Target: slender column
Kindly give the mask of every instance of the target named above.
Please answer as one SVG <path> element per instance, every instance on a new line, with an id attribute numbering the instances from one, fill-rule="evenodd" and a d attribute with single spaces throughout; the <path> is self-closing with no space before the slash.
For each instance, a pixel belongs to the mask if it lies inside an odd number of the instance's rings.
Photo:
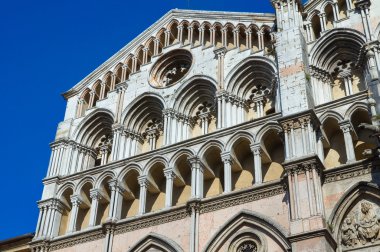
<path id="1" fill-rule="evenodd" d="M 143 61 L 142 63 L 143 65 L 148 63 L 148 56 L 149 48 L 145 47 L 143 49 Z"/>
<path id="2" fill-rule="evenodd" d="M 77 105 L 77 109 L 76 118 L 78 118 L 82 116 L 82 112 L 83 108 L 84 100 L 83 98 L 79 98 L 78 101 Z"/>
<path id="3" fill-rule="evenodd" d="M 258 31 L 257 34 L 258 38 L 259 50 L 263 50 L 264 48 L 263 33 L 262 31 Z"/>
<path id="4" fill-rule="evenodd" d="M 211 42 L 210 40 L 212 46 L 215 46 L 215 28 L 211 27 L 213 28 L 208 29 L 210 30 L 210 38 Z"/>
<path id="5" fill-rule="evenodd" d="M 246 40 L 247 47 L 251 50 L 253 46 L 252 43 L 252 30 L 249 28 L 247 28 L 245 32 L 246 34 L 246 38 L 247 42 Z"/>
<path id="6" fill-rule="evenodd" d="M 103 197 L 98 189 L 91 189 L 90 191 L 91 203 L 90 216 L 89 223 L 89 227 L 92 227 L 97 225 L 96 220 L 99 206 L 99 202 Z"/>
<path id="7" fill-rule="evenodd" d="M 141 215 L 145 213 L 146 209 L 146 202 L 147 190 L 149 183 L 146 175 L 143 175 L 138 177 L 138 182 L 140 186 L 140 190 L 139 207 L 139 215 Z"/>
<path id="8" fill-rule="evenodd" d="M 214 52 L 218 59 L 218 70 L 217 79 L 219 86 L 219 90 L 223 90 L 224 88 L 224 61 L 225 55 L 227 51 L 225 47 L 221 47 L 223 48 L 219 48 L 215 50 L 214 51 Z"/>
<path id="9" fill-rule="evenodd" d="M 152 40 L 154 41 L 154 53 L 153 51 L 154 56 L 158 55 L 159 53 L 159 47 L 160 41 L 161 40 L 157 39 Z"/>
<path id="10" fill-rule="evenodd" d="M 334 17 L 334 21 L 338 21 L 339 19 L 339 9 L 338 4 L 339 3 L 335 2 L 333 4 L 333 11 Z"/>
<path id="11" fill-rule="evenodd" d="M 170 208 L 172 206 L 173 192 L 173 184 L 175 176 L 175 172 L 174 174 L 173 168 L 168 168 L 164 169 L 164 174 L 166 178 L 166 182 L 165 201 L 165 206 L 166 208 Z"/>
<path id="12" fill-rule="evenodd" d="M 203 166 L 199 158 L 195 156 L 193 157 L 188 159 L 189 162 L 191 166 L 192 172 L 192 195 L 193 193 L 195 194 L 195 198 L 203 198 Z M 195 188 L 195 192 L 193 191 Z"/>
<path id="13" fill-rule="evenodd" d="M 255 184 L 261 184 L 263 179 L 262 176 L 262 168 L 261 153 L 262 153 L 260 144 L 258 143 L 251 145 L 251 150 L 254 156 L 254 168 Z"/>
<path id="14" fill-rule="evenodd" d="M 221 95 L 218 95 L 217 98 L 218 104 L 217 111 L 218 115 L 217 122 L 217 128 L 220 129 L 222 128 L 222 119 L 223 121 L 222 116 L 222 99 Z"/>
<path id="15" fill-rule="evenodd" d="M 191 26 L 189 26 L 188 29 L 188 39 L 191 46 L 192 47 L 194 46 L 193 41 L 193 32 L 194 28 Z"/>
<path id="16" fill-rule="evenodd" d="M 230 152 L 223 152 L 225 153 L 221 153 L 221 158 L 224 164 L 224 193 L 228 193 L 232 191 L 232 165 L 233 161 Z"/>
<path id="17" fill-rule="evenodd" d="M 106 84 L 107 83 L 103 82 L 101 84 L 100 96 L 100 100 L 104 99 L 106 94 L 105 95 L 105 90 Z"/>
<path id="18" fill-rule="evenodd" d="M 79 208 L 82 203 L 83 205 L 83 202 L 80 197 L 79 195 L 71 195 L 70 199 L 71 199 L 72 206 L 69 223 L 68 229 L 68 233 L 71 233 L 76 231 L 77 219 Z"/>
<path id="19" fill-rule="evenodd" d="M 234 39 L 234 45 L 235 49 L 237 47 L 239 47 L 239 31 L 238 29 L 234 29 L 233 31 Z"/>
<path id="20" fill-rule="evenodd" d="M 351 163 L 356 161 L 355 153 L 354 148 L 353 141 L 352 137 L 351 132 L 353 129 L 351 123 L 348 121 L 343 121 L 339 123 L 340 127 L 343 132 L 345 144 L 347 160 L 347 163 Z"/>
<path id="21" fill-rule="evenodd" d="M 181 45 L 185 44 L 183 42 L 183 30 L 184 26 L 182 25 L 180 25 L 176 28 L 178 28 L 178 36 L 180 45 Z"/>
<path id="22" fill-rule="evenodd" d="M 169 46 L 170 42 L 170 38 L 171 34 L 170 30 L 166 30 L 165 33 L 165 40 L 164 47 L 165 47 Z"/>
<path id="23" fill-rule="evenodd" d="M 227 48 L 227 27 L 226 29 L 225 27 L 221 29 L 222 37 L 222 46 L 226 48 Z"/>
<path id="24" fill-rule="evenodd" d="M 319 14 L 318 15 L 320 19 L 321 29 L 321 30 L 323 33 L 326 29 L 326 25 L 325 21 L 326 23 L 325 19 L 326 15 L 325 13 L 321 13 Z"/>
<path id="25" fill-rule="evenodd" d="M 200 43 L 203 47 L 204 45 L 204 29 L 205 31 L 204 27 L 200 27 L 198 30 L 199 32 L 199 37 Z"/>

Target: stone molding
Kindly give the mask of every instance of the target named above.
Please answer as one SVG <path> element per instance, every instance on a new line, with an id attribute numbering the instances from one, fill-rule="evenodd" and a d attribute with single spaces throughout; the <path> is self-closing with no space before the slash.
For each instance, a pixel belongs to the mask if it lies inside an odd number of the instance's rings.
<path id="1" fill-rule="evenodd" d="M 250 188 L 244 191 L 245 190 L 236 191 L 229 194 L 218 196 L 216 198 L 208 199 L 202 199 L 200 207 L 200 212 L 201 214 L 210 212 L 226 208 L 251 202 L 266 198 L 272 197 L 277 195 L 284 194 L 285 192 L 284 184 L 282 180 L 277 180 L 279 181 L 265 183 L 260 185 L 256 187 Z"/>
<path id="2" fill-rule="evenodd" d="M 326 170 L 324 173 L 324 183 L 330 183 L 342 180 L 350 179 L 354 177 L 363 176 L 373 173 L 380 173 L 380 161 L 378 160 L 374 161 L 370 161 L 366 160 L 366 161 L 352 163 L 352 164 L 343 165 L 336 168 L 330 170 Z"/>
<path id="3" fill-rule="evenodd" d="M 93 230 L 79 234 L 75 233 L 69 237 L 59 237 L 49 242 L 49 251 L 52 251 L 66 248 L 74 246 L 80 244 L 97 240 L 105 238 L 105 234 L 102 229 L 98 228 L 100 229 L 94 230 Z"/>

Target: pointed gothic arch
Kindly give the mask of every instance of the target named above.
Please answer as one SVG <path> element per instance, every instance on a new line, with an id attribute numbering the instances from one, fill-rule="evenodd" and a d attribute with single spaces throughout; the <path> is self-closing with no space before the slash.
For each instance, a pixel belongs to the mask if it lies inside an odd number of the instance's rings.
<path id="1" fill-rule="evenodd" d="M 127 251 L 130 252 L 148 252 L 152 250 L 154 251 L 171 252 L 184 252 L 180 246 L 172 240 L 165 236 L 154 233 L 150 233 L 145 237 L 140 240 L 133 246 Z"/>

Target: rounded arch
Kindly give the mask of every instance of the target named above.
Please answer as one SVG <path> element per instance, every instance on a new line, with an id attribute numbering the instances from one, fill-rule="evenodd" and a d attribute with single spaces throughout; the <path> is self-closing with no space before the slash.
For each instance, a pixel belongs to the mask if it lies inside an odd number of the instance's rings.
<path id="1" fill-rule="evenodd" d="M 328 1 L 323 2 L 320 8 L 322 10 L 324 10 L 325 9 L 327 5 L 333 5 L 334 3 L 334 2 L 330 0 L 326 0 Z"/>
<path id="2" fill-rule="evenodd" d="M 67 182 L 59 187 L 59 189 L 58 189 L 56 194 L 58 199 L 61 199 L 63 194 L 69 189 L 71 189 L 74 193 L 75 189 L 74 191 L 75 187 L 75 184 L 73 182 L 69 181 L 70 182 Z"/>
<path id="3" fill-rule="evenodd" d="M 339 59 L 344 58 L 356 63 L 357 57 L 360 53 L 362 46 L 365 42 L 365 38 L 363 34 L 355 30 L 347 28 L 338 28 L 329 31 L 320 39 L 315 43 L 310 52 L 310 61 L 311 65 L 319 67 L 331 73 L 333 70 L 335 62 Z"/>
<path id="4" fill-rule="evenodd" d="M 268 86 L 272 86 L 274 80 L 277 79 L 277 69 L 275 63 L 271 60 L 266 57 L 258 56 L 253 56 L 245 59 L 232 68 L 228 74 L 225 81 L 226 85 L 226 90 L 242 98 L 244 95 L 248 95 L 249 89 L 252 85 L 258 81 Z"/>
<path id="5" fill-rule="evenodd" d="M 319 9 L 315 9 L 311 12 L 310 12 L 306 19 L 307 21 L 311 22 L 311 21 L 314 17 L 315 15 L 319 15 L 321 13 Z"/>
<path id="6" fill-rule="evenodd" d="M 353 114 L 358 110 L 363 110 L 367 112 L 369 112 L 369 108 L 367 103 L 363 102 L 355 102 L 347 109 L 345 115 L 344 114 L 344 119 L 346 119 L 350 120 Z"/>
<path id="7" fill-rule="evenodd" d="M 282 128 L 281 127 L 277 122 L 271 121 L 269 122 L 268 122 L 261 127 L 256 134 L 255 143 L 261 143 L 262 140 L 264 135 L 270 130 L 274 130 L 280 132 L 282 132 Z"/>
<path id="8" fill-rule="evenodd" d="M 338 122 L 343 121 L 344 119 L 342 115 L 338 112 L 331 110 L 327 110 L 329 111 L 325 111 L 320 117 L 319 115 L 319 119 L 322 125 L 328 118 L 332 118 L 334 119 Z"/>
<path id="9" fill-rule="evenodd" d="M 156 164 L 160 164 L 164 166 L 164 167 L 168 167 L 168 159 L 167 161 L 166 157 L 160 156 L 154 156 L 154 157 L 150 159 L 144 167 L 143 170 L 143 175 L 148 175 L 149 171 L 150 173 L 151 168 L 155 166 Z"/>
<path id="10" fill-rule="evenodd" d="M 340 198 L 333 209 L 331 214 L 328 220 L 328 223 L 332 228 L 333 235 L 336 241 L 339 241 L 338 234 L 339 236 L 339 227 L 343 222 L 344 218 L 360 200 L 366 199 L 370 199 L 375 200 L 379 202 L 380 200 L 380 189 L 379 185 L 369 182 L 362 181 L 355 184 L 348 188 Z"/>
<path id="11" fill-rule="evenodd" d="M 85 176 L 87 177 L 82 178 L 77 184 L 74 190 L 74 191 L 75 194 L 79 194 L 82 189 L 84 185 L 88 183 L 92 185 L 92 187 L 93 189 L 95 185 L 95 181 L 96 181 L 94 177 L 90 176 Z"/>
<path id="12" fill-rule="evenodd" d="M 213 101 L 215 97 L 216 91 L 216 83 L 212 78 L 206 77 L 195 76 L 186 82 L 185 82 L 177 92 L 176 96 L 173 99 L 174 103 L 173 106 L 174 110 L 187 115 L 192 115 L 194 111 L 196 106 L 207 100 L 208 101 Z"/>
<path id="13" fill-rule="evenodd" d="M 99 189 L 100 189 L 100 188 L 104 181 L 108 179 L 109 180 L 115 179 L 116 177 L 115 173 L 112 171 L 106 171 L 99 175 L 99 176 L 96 180 L 94 188 Z"/>
<path id="14" fill-rule="evenodd" d="M 252 144 L 254 143 L 255 135 L 248 131 L 244 131 L 242 130 L 235 133 L 231 136 L 227 142 L 225 147 L 225 151 L 231 151 L 234 144 L 238 141 L 242 139 L 244 139 L 248 141 Z"/>
<path id="15" fill-rule="evenodd" d="M 176 19 L 172 19 L 168 24 L 166 28 L 166 30 L 170 30 L 171 29 L 173 25 L 179 25 L 179 21 Z"/>
<path id="16" fill-rule="evenodd" d="M 73 136 L 74 141 L 85 145 L 90 146 L 94 145 L 97 139 L 97 138 L 101 137 L 102 133 L 106 134 L 110 134 L 112 131 L 112 125 L 114 121 L 114 114 L 109 110 L 101 108 L 98 108 L 92 112 L 84 118 L 82 122 L 78 125 L 76 130 L 74 131 Z"/>
<path id="17" fill-rule="evenodd" d="M 221 152 L 225 149 L 225 147 L 224 149 L 225 143 L 223 141 L 219 140 L 212 139 L 203 144 L 199 150 L 198 149 L 197 156 L 201 158 L 202 158 L 205 153 L 209 148 L 214 147 L 219 148 Z"/>
<path id="18" fill-rule="evenodd" d="M 287 251 L 291 248 L 289 240 L 286 238 L 289 234 L 285 229 L 277 224 L 267 217 L 261 214 L 251 211 L 246 210 L 242 210 L 229 219 L 224 225 L 220 227 L 218 231 L 213 235 L 202 251 L 205 252 L 209 252 L 220 251 L 220 248 L 230 240 L 232 236 L 244 227 L 250 227 L 258 231 L 265 233 L 267 237 L 275 241 L 282 250 Z"/>
<path id="19" fill-rule="evenodd" d="M 181 149 L 177 151 L 173 154 L 169 160 L 168 165 L 169 163 L 169 167 L 173 167 L 178 158 L 179 158 L 184 155 L 189 155 L 187 156 L 191 157 L 195 155 L 195 151 L 189 148 L 184 148 L 186 149 Z"/>
<path id="20" fill-rule="evenodd" d="M 160 251 L 167 252 L 183 252 L 182 248 L 176 243 L 172 240 L 167 237 L 151 232 L 153 233 L 150 233 L 145 237 L 140 240 L 133 246 L 127 251 L 130 252 L 141 252 L 150 251 L 150 249 L 156 249 Z"/>
<path id="21" fill-rule="evenodd" d="M 141 94 L 137 97 L 127 106 L 123 112 L 121 117 L 121 121 L 124 125 L 128 125 L 129 129 L 134 129 L 138 128 L 143 125 L 139 125 L 138 122 L 140 122 L 140 124 L 149 119 L 150 115 L 162 114 L 162 109 L 166 108 L 165 107 L 165 102 L 164 98 L 160 95 L 156 93 L 152 92 L 146 92 Z M 152 109 L 154 110 L 149 110 L 149 108 Z M 161 118 L 161 115 L 158 116 Z"/>
<path id="22" fill-rule="evenodd" d="M 117 176 L 118 180 L 121 181 L 128 173 L 132 171 L 132 170 L 137 172 L 140 175 L 142 175 L 143 169 L 138 163 L 129 163 L 123 168 L 122 169 Z"/>

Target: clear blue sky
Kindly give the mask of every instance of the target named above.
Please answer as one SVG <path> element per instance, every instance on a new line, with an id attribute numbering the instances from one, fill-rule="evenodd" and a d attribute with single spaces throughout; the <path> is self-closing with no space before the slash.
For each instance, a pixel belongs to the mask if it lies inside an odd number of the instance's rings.
<path id="1" fill-rule="evenodd" d="M 269 0 L 169 0 L 79 1 L 68 0 L 62 1 L 22 1 L 3 1 L 0 13 L 0 72 L 1 96 L 0 100 L 2 137 L 4 141 L 0 145 L 0 189 L 1 195 L 0 218 L 0 240 L 30 232 L 34 232 L 38 214 L 36 202 L 40 199 L 42 191 L 42 179 L 46 174 L 50 153 L 49 143 L 53 141 L 57 125 L 63 118 L 66 104 L 60 94 L 73 86 L 98 66 L 167 12 L 174 8 L 185 9 L 260 12 L 273 12 Z"/>

